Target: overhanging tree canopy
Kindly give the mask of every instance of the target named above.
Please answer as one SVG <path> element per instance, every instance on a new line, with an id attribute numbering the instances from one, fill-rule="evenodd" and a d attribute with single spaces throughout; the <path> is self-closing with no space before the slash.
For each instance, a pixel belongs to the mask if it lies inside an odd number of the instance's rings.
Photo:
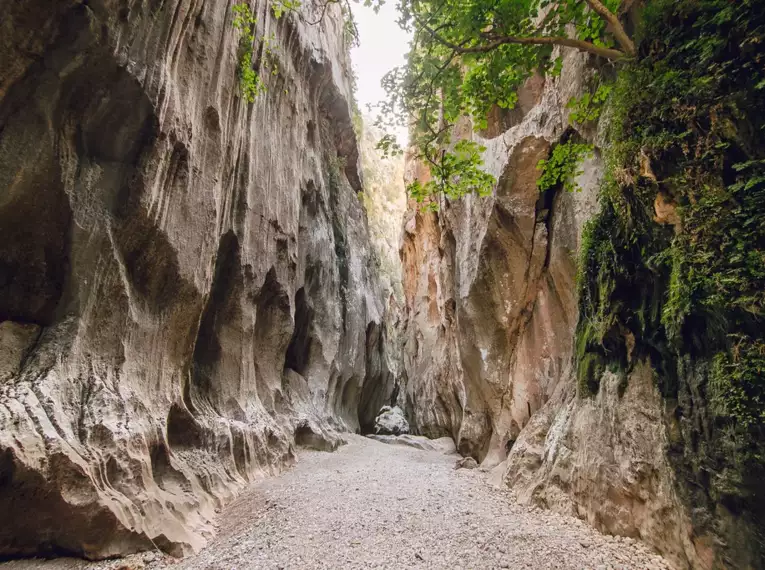
<path id="1" fill-rule="evenodd" d="M 381 124 L 390 126 L 403 120 L 413 122 L 413 146 L 416 150 L 416 157 L 427 162 L 433 179 L 424 185 L 416 181 L 409 186 L 410 193 L 420 201 L 439 192 L 455 198 L 469 192 L 490 193 L 495 179 L 481 170 L 480 147 L 471 141 L 461 141 L 450 145 L 449 135 L 459 116 L 471 116 L 476 129 L 485 128 L 487 115 L 494 105 L 506 109 L 513 108 L 517 100 L 516 90 L 532 73 L 555 74 L 560 71 L 561 60 L 551 58 L 554 45 L 572 48 L 615 62 L 635 55 L 635 45 L 619 21 L 619 9 L 625 10 L 632 2 L 619 0 L 399 0 L 400 24 L 415 33 L 406 66 L 391 71 L 382 81 L 389 98 L 382 104 Z M 383 138 L 380 147 L 387 152 L 398 152 L 393 137 Z"/>

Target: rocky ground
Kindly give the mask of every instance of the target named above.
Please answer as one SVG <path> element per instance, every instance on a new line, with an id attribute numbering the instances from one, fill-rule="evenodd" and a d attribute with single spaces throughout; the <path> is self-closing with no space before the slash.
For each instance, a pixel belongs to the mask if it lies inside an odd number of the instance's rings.
<path id="1" fill-rule="evenodd" d="M 510 494 L 488 484 L 487 474 L 477 469 L 454 469 L 457 456 L 388 444 L 356 436 L 348 436 L 349 443 L 333 453 L 305 452 L 295 468 L 281 476 L 261 481 L 222 512 L 218 536 L 199 555 L 178 561 L 150 553 L 124 560 L 91 564 L 62 560 L 52 562 L 26 561 L 0 565 L 0 570 L 165 570 L 320 569 L 484 568 L 543 569 L 622 568 L 658 569 L 669 568 L 664 561 L 637 542 L 602 535 L 578 520 L 515 504 Z"/>

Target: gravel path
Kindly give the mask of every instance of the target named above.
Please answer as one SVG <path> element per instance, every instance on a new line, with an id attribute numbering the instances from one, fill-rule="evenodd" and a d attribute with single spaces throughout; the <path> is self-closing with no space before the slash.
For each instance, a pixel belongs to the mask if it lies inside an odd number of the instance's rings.
<path id="1" fill-rule="evenodd" d="M 644 547 L 601 535 L 578 520 L 513 504 L 508 495 L 488 485 L 485 474 L 477 470 L 454 469 L 455 457 L 380 443 L 351 435 L 349 444 L 332 453 L 310 452 L 302 455 L 297 466 L 286 474 L 260 483 L 252 492 L 243 496 L 223 512 L 219 539 L 197 556 L 186 559 L 173 568 L 219 570 L 252 569 L 481 568 L 663 568 L 663 562 Z"/>
<path id="2" fill-rule="evenodd" d="M 418 568 L 426 569 L 511 568 L 515 569 L 668 568 L 663 560 L 641 544 L 602 535 L 577 519 L 514 504 L 508 493 L 489 486 L 486 473 L 476 470 L 454 469 L 455 457 L 376 442 L 357 436 L 348 436 L 349 443 L 333 453 L 305 452 L 296 467 L 281 476 L 262 481 L 221 512 L 219 535 L 202 553 L 171 564 L 157 560 L 146 564 L 147 569 L 189 570 Z"/>

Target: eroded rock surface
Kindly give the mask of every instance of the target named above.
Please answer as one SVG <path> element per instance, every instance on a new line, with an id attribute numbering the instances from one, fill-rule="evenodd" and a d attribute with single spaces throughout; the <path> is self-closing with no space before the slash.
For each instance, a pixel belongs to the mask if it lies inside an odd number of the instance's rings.
<path id="1" fill-rule="evenodd" d="M 397 436 L 391 435 L 386 435 L 368 434 L 366 437 L 382 443 L 393 445 L 400 445 L 426 451 L 438 451 L 447 455 L 456 454 L 456 447 L 452 439 L 448 437 L 433 439 L 429 439 L 423 436 L 419 436 L 407 434 Z"/>
<path id="2" fill-rule="evenodd" d="M 473 134 L 469 125 L 459 125 L 456 135 L 484 143 L 487 169 L 499 179 L 494 193 L 484 198 L 470 195 L 453 202 L 441 199 L 438 213 L 424 213 L 412 204 L 405 220 L 402 253 L 406 302 L 404 367 L 406 371 L 405 405 L 415 432 L 431 437 L 452 436 L 461 455 L 477 460 L 501 485 L 511 487 L 521 500 L 583 518 L 604 532 L 645 540 L 681 567 L 709 567 L 713 559 L 711 537 L 695 535 L 688 515 L 690 506 L 679 501 L 674 473 L 667 458 L 671 422 L 651 378 L 650 363 L 637 363 L 627 383 L 605 376 L 597 399 L 578 398 L 573 342 L 577 322 L 576 265 L 584 224 L 597 211 L 597 193 L 604 168 L 597 146 L 602 142 L 592 126 L 580 129 L 579 136 L 595 144 L 595 152 L 585 159 L 576 181 L 580 191 L 549 190 L 540 194 L 537 185 L 539 159 L 547 158 L 552 148 L 572 135 L 566 103 L 583 92 L 590 72 L 586 56 L 566 52 L 560 78 L 530 79 L 520 91 L 520 106 L 509 114 L 493 113 L 488 130 Z M 409 163 L 408 178 L 427 179 L 428 172 L 421 164 Z"/>
<path id="3" fill-rule="evenodd" d="M 649 363 L 637 365 L 625 384 L 617 375 L 607 372 L 601 381 L 601 387 L 595 399 L 576 400 L 572 391 L 559 400 L 555 398 L 534 416 L 509 455 L 503 480 L 514 489 L 519 499 L 581 517 L 597 528 L 619 535 L 639 538 L 659 548 L 667 558 L 682 566 L 691 561 L 693 567 L 703 567 L 707 561 L 700 559 L 706 549 L 699 538 L 698 553 L 689 533 L 690 522 L 676 491 L 673 471 L 667 459 L 669 436 L 663 406 Z"/>
<path id="4" fill-rule="evenodd" d="M 397 406 L 384 406 L 381 410 L 375 421 L 375 434 L 382 435 L 400 435 L 409 433 L 409 424 L 405 417 L 402 409 Z"/>
<path id="5" fill-rule="evenodd" d="M 266 79 L 267 91 L 249 106 L 237 92 L 238 33 L 232 26 L 231 3 L 223 1 L 26 0 L 5 6 L 0 37 L 0 511 L 0 557 L 64 553 L 99 558 L 157 546 L 177 554 L 199 549 L 209 535 L 211 515 L 245 484 L 293 462 L 293 444 L 331 448 L 337 444 L 336 429 L 357 430 L 361 418 L 373 418 L 381 403 L 362 395 L 390 377 L 383 353 L 383 304 L 374 266 L 369 262 L 369 231 L 359 198 L 358 148 L 349 108 L 349 65 L 338 5 L 331 5 L 320 25 L 308 25 L 293 14 L 274 19 L 265 0 L 253 3 L 258 41 L 270 36 L 277 72 Z"/>
<path id="6" fill-rule="evenodd" d="M 500 463 L 508 442 L 514 441 L 531 416 L 549 399 L 570 369 L 571 340 L 576 322 L 575 257 L 583 223 L 595 209 L 595 192 L 602 167 L 597 154 L 588 159 L 579 183 L 583 191 L 575 193 L 549 191 L 541 195 L 535 183 L 540 175 L 537 164 L 567 132 L 566 101 L 580 90 L 588 72 L 583 59 L 576 54 L 568 54 L 561 79 L 545 83 L 536 77 L 528 81 L 520 93 L 527 104 L 517 109 L 506 131 L 492 139 L 482 139 L 463 127 L 464 135 L 480 139 L 488 148 L 485 157 L 488 169 L 499 179 L 494 195 L 484 198 L 469 196 L 455 202 L 443 201 L 437 213 L 423 213 L 413 206 L 405 223 L 402 251 L 407 316 L 405 366 L 407 371 L 406 402 L 418 432 L 429 436 L 452 435 L 461 453 L 483 462 Z M 413 163 L 408 174 L 411 178 L 428 176 Z"/>

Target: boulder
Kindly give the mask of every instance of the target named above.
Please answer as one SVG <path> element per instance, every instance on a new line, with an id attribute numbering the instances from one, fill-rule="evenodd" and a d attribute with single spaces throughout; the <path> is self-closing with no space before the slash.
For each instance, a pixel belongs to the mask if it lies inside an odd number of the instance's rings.
<path id="1" fill-rule="evenodd" d="M 405 434 L 398 436 L 369 434 L 367 437 L 379 442 L 392 445 L 401 445 L 427 451 L 439 452 L 448 455 L 456 453 L 456 448 L 452 439 L 448 437 L 433 439 L 426 438 L 428 437 Z"/>
<path id="2" fill-rule="evenodd" d="M 455 465 L 455 469 L 474 469 L 478 467 L 478 464 L 474 458 L 470 457 L 463 457 L 457 461 Z"/>
<path id="3" fill-rule="evenodd" d="M 409 433 L 409 425 L 402 410 L 397 406 L 391 408 L 390 406 L 383 406 L 375 421 L 375 434 L 380 435 L 400 435 Z"/>

